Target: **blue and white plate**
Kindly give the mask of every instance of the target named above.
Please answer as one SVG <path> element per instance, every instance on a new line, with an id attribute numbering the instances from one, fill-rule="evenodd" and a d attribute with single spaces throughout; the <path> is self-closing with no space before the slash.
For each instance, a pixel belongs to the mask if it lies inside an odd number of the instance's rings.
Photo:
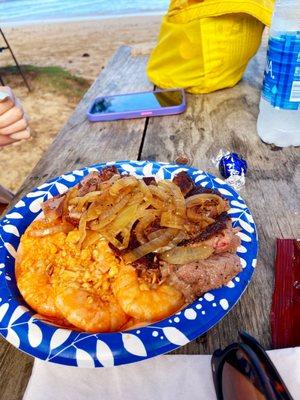
<path id="1" fill-rule="evenodd" d="M 252 215 L 241 197 L 223 181 L 197 169 L 172 164 L 144 161 L 121 161 L 97 165 L 68 173 L 41 185 L 31 192 L 16 204 L 14 208 L 2 220 L 0 226 L 0 333 L 14 346 L 27 353 L 40 359 L 60 364 L 81 367 L 106 367 L 136 362 L 168 352 L 186 344 L 206 332 L 224 317 L 237 302 L 248 285 L 255 268 L 258 244 L 256 230 Z M 161 321 L 142 328 L 116 333 L 98 334 L 82 333 L 57 327 L 43 321 L 28 307 L 21 297 L 17 287 L 14 271 L 16 251 L 19 245 L 20 237 L 33 220 L 41 213 L 41 205 L 46 199 L 65 192 L 93 170 L 99 170 L 108 165 L 115 165 L 120 172 L 129 173 L 138 177 L 154 176 L 158 179 L 171 179 L 181 171 L 187 171 L 197 185 L 218 189 L 229 201 L 231 208 L 229 213 L 233 220 L 233 225 L 240 228 L 241 246 L 237 249 L 243 269 L 228 285 L 205 294 L 180 312 Z"/>

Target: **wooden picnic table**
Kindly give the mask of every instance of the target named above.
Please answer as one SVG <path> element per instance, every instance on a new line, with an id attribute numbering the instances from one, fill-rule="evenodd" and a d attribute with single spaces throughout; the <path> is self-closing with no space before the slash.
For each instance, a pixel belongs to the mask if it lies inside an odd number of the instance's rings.
<path id="1" fill-rule="evenodd" d="M 182 115 L 103 123 L 89 123 L 86 118 L 87 107 L 96 95 L 151 90 L 154 86 L 146 79 L 145 68 L 148 57 L 142 56 L 132 57 L 130 47 L 121 47 L 114 56 L 81 101 L 73 114 L 22 186 L 15 199 L 14 203 L 33 188 L 46 180 L 72 170 L 100 162 L 129 159 L 166 161 L 171 162 L 182 156 L 187 157 L 192 165 L 201 169 L 219 175 L 211 160 L 223 148 L 243 154 L 247 160 L 249 165 L 246 186 L 241 192 L 253 213 L 258 230 L 260 243 L 260 250 L 256 271 L 252 281 L 240 301 L 224 319 L 206 334 L 174 352 L 184 354 L 206 354 L 235 340 L 239 330 L 245 330 L 256 337 L 265 347 L 270 348 L 270 327 L 269 318 L 273 285 L 273 273 L 275 242 L 276 237 L 297 238 L 297 195 L 296 168 L 299 163 L 299 151 L 295 148 L 275 149 L 262 143 L 257 136 L 256 124 L 266 49 L 264 44 L 250 64 L 243 80 L 236 87 L 205 95 L 187 95 L 188 107 L 186 113 Z M 33 359 L 17 350 L 5 341 L 1 339 L 0 354 L 0 400 L 20 400 L 25 389 L 31 372 Z"/>

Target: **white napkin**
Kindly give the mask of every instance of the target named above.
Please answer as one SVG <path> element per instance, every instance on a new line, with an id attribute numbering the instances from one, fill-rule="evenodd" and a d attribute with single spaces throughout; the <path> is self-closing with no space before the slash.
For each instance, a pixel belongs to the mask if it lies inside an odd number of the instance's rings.
<path id="1" fill-rule="evenodd" d="M 157 400 L 187 400 L 212 400 L 216 399 L 211 372 L 210 361 L 211 357 L 207 355 L 169 355 L 155 358 L 138 363 L 118 367 L 94 369 L 85 369 L 62 366 L 35 360 L 32 375 L 25 393 L 23 400 Z M 295 400 L 300 398 L 300 347 L 290 349 L 274 350 L 268 353 L 286 384 Z"/>

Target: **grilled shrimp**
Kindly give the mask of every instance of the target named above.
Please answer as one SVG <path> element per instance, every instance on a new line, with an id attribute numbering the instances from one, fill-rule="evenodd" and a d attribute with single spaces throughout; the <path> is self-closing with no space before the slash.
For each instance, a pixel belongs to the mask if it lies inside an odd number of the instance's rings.
<path id="1" fill-rule="evenodd" d="M 64 316 L 71 324 L 80 329 L 89 332 L 108 332 L 117 331 L 127 322 L 128 318 L 113 296 L 108 302 L 102 300 L 97 294 L 91 293 L 86 290 L 69 287 L 61 292 L 56 297 L 56 304 Z"/>
<path id="2" fill-rule="evenodd" d="M 20 291 L 23 297 L 28 304 L 36 311 L 40 314 L 45 316 L 57 318 L 62 318 L 63 316 L 56 306 L 55 304 L 53 287 L 52 287 L 49 275 L 43 271 L 28 271 L 23 273 L 18 277 L 17 284 Z"/>
<path id="3" fill-rule="evenodd" d="M 121 267 L 120 272 L 115 279 L 113 286 L 113 291 L 124 312 L 130 316 L 140 321 L 156 321 L 165 318 L 179 309 L 184 303 L 184 299 L 182 293 L 173 287 L 163 283 L 155 288 L 150 286 L 144 281 L 140 280 L 135 269 L 131 266 L 126 265 Z"/>
<path id="4" fill-rule="evenodd" d="M 46 223 L 39 221 L 35 221 L 28 229 L 21 239 L 16 260 L 15 272 L 17 281 L 17 285 L 25 301 L 37 312 L 45 316 L 61 319 L 62 315 L 55 305 L 55 300 L 54 291 L 52 285 L 53 261 L 64 242 L 66 235 L 62 232 L 51 235 L 46 238 L 30 237 L 32 230 L 48 227 Z"/>
<path id="5" fill-rule="evenodd" d="M 107 241 L 102 237 L 97 237 L 97 241 L 89 245 L 84 244 L 83 249 L 79 252 L 77 245 L 80 234 L 79 230 L 74 230 L 67 235 L 67 237 L 64 248 L 57 258 L 56 263 L 56 268 L 53 279 L 53 285 L 55 292 L 55 303 L 67 321 L 79 329 L 88 332 L 106 332 L 117 331 L 128 321 L 129 317 L 125 314 L 113 295 L 111 287 L 111 282 L 118 273 L 119 263 L 113 252 L 108 245 Z M 87 237 L 86 240 L 90 241 L 94 237 Z"/>

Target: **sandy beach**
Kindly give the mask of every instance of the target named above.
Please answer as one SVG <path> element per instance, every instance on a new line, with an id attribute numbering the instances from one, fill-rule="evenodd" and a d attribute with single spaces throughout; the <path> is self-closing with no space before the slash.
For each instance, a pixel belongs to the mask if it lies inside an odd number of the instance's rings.
<path id="1" fill-rule="evenodd" d="M 133 45 L 154 42 L 158 33 L 161 16 L 141 16 L 137 17 L 128 17 L 111 19 L 87 20 L 72 22 L 63 22 L 47 24 L 35 24 L 3 28 L 18 58 L 22 64 L 32 64 L 41 66 L 50 65 L 58 65 L 67 69 L 71 72 L 92 80 L 96 77 L 109 58 L 118 47 L 125 44 Z M 0 59 L 1 65 L 12 64 L 8 54 L 3 54 Z M 85 52 L 90 57 L 82 57 Z"/>
<path id="2" fill-rule="evenodd" d="M 139 16 L 99 20 L 53 23 L 49 24 L 37 24 L 9 27 L 3 29 L 21 65 L 32 65 L 41 67 L 50 66 L 59 66 L 73 74 L 86 79 L 86 88 L 96 78 L 117 48 L 124 44 L 134 46 L 136 53 L 147 53 L 155 43 L 161 20 L 161 16 Z M 34 90 L 28 94 L 20 78 L 10 78 L 6 80 L 12 87 L 23 102 L 25 108 L 31 119 L 32 138 L 28 141 L 14 144 L 0 150 L 0 183 L 15 192 L 40 158 L 55 136 L 66 121 L 79 100 L 78 96 L 72 100 L 62 92 L 42 85 L 35 80 L 31 82 Z M 8 52 L 2 52 L 0 59 L 0 68 L 14 64 Z"/>

